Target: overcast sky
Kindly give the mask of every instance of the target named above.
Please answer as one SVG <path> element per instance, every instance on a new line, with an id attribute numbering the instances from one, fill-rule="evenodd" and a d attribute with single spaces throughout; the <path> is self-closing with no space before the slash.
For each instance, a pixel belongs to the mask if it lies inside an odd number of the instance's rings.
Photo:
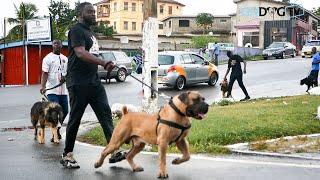
<path id="1" fill-rule="evenodd" d="M 227 15 L 236 12 L 236 6 L 233 2 L 233 0 L 175 0 L 185 5 L 183 15 L 195 15 L 202 12 L 206 12 L 211 13 L 215 15 Z M 48 15 L 48 7 L 50 3 L 50 0 L 0 0 L 0 37 L 4 36 L 3 35 L 3 17 L 15 17 L 15 9 L 13 4 L 19 5 L 22 2 L 30 2 L 35 4 L 39 10 L 38 13 L 39 16 Z M 307 9 L 311 10 L 315 7 L 320 7 L 320 0 L 291 0 L 292 2 L 303 5 Z M 85 1 L 93 3 L 99 2 L 101 0 L 80 0 L 81 3 Z M 64 0 L 65 2 L 69 2 L 73 7 L 75 0 Z"/>

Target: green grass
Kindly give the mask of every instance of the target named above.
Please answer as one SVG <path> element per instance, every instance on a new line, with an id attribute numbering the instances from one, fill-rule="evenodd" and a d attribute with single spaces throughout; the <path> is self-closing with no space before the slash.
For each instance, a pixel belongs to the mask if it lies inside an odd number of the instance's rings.
<path id="1" fill-rule="evenodd" d="M 207 153 L 214 154 L 227 153 L 230 151 L 222 146 L 242 142 L 249 142 L 269 139 L 293 135 L 298 135 L 316 133 L 320 133 L 320 121 L 315 119 L 315 115 L 317 108 L 320 104 L 320 96 L 295 96 L 293 97 L 287 97 L 268 99 L 263 98 L 246 102 L 231 104 L 224 106 L 215 105 L 211 106 L 206 119 L 200 121 L 196 120 L 193 120 L 192 127 L 188 139 L 190 146 L 190 152 L 195 153 Z M 104 136 L 100 127 L 94 129 L 84 136 L 80 138 L 83 141 L 104 146 L 105 144 Z M 178 152 L 176 147 L 170 148 L 170 152 Z"/>

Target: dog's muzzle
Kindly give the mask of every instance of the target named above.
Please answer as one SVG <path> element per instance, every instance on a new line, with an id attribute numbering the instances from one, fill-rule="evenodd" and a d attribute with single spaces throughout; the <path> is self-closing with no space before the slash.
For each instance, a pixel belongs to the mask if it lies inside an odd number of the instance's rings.
<path id="1" fill-rule="evenodd" d="M 188 106 L 186 110 L 186 115 L 189 117 L 193 117 L 193 118 L 201 120 L 201 119 L 205 118 L 206 113 L 207 114 L 209 107 L 209 105 L 208 104 L 204 102 L 202 102 L 192 105 Z"/>

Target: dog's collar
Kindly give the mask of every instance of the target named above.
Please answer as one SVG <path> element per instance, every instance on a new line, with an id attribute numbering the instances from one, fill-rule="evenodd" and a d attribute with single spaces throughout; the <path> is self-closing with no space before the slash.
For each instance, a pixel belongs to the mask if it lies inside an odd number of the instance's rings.
<path id="1" fill-rule="evenodd" d="M 178 108 L 173 102 L 172 97 L 169 102 L 170 107 L 172 107 L 176 112 L 177 113 L 182 116 L 187 116 L 185 114 L 181 112 Z"/>

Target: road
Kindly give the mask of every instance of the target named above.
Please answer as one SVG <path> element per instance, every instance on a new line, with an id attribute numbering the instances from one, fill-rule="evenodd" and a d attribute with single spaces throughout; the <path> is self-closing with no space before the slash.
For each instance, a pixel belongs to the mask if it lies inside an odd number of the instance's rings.
<path id="1" fill-rule="evenodd" d="M 62 151 L 64 142 L 59 145 L 54 145 L 48 142 L 50 132 L 48 133 L 46 145 L 40 145 L 33 140 L 33 134 L 31 129 L 5 129 L 16 127 L 25 127 L 30 125 L 29 114 L 30 108 L 34 102 L 40 99 L 39 90 L 39 85 L 23 87 L 0 88 L 0 158 L 2 163 L 0 165 L 0 179 L 118 179 L 156 179 L 157 169 L 157 155 L 146 153 L 139 154 L 136 161 L 146 169 L 141 173 L 132 173 L 127 162 L 123 162 L 113 165 L 105 163 L 103 167 L 97 170 L 93 168 L 93 164 L 98 155 L 102 147 L 95 147 L 77 143 L 74 152 L 81 166 L 79 170 L 70 170 L 62 168 L 59 163 L 60 155 Z M 262 157 L 249 157 L 236 155 L 208 157 L 206 156 L 192 156 L 190 161 L 178 166 L 173 166 L 170 162 L 177 155 L 170 155 L 167 159 L 168 168 L 170 179 L 270 179 L 317 179 L 320 171 L 320 162 L 288 159 L 282 159 Z M 258 62 L 249 62 L 248 65 L 247 73 L 244 77 L 244 82 L 252 98 L 271 96 L 279 96 L 303 94 L 306 88 L 299 85 L 299 80 L 307 75 L 311 60 L 295 58 L 286 60 L 274 60 Z M 141 84 L 129 77 L 125 83 L 117 83 L 113 82 L 105 85 L 110 104 L 115 103 L 124 103 L 136 105 L 141 105 Z M 209 103 L 221 97 L 220 86 L 209 87 L 206 83 L 188 87 L 185 90 L 196 90 L 201 92 L 206 98 Z M 169 96 L 173 96 L 180 93 L 167 87 L 161 87 L 159 90 Z M 244 96 L 236 83 L 233 94 L 236 99 L 240 99 Z M 226 65 L 221 65 L 219 68 L 221 77 L 225 73 Z M 89 106 L 86 111 L 86 116 L 92 115 L 92 111 Z M 163 100 L 159 102 L 162 104 Z"/>

